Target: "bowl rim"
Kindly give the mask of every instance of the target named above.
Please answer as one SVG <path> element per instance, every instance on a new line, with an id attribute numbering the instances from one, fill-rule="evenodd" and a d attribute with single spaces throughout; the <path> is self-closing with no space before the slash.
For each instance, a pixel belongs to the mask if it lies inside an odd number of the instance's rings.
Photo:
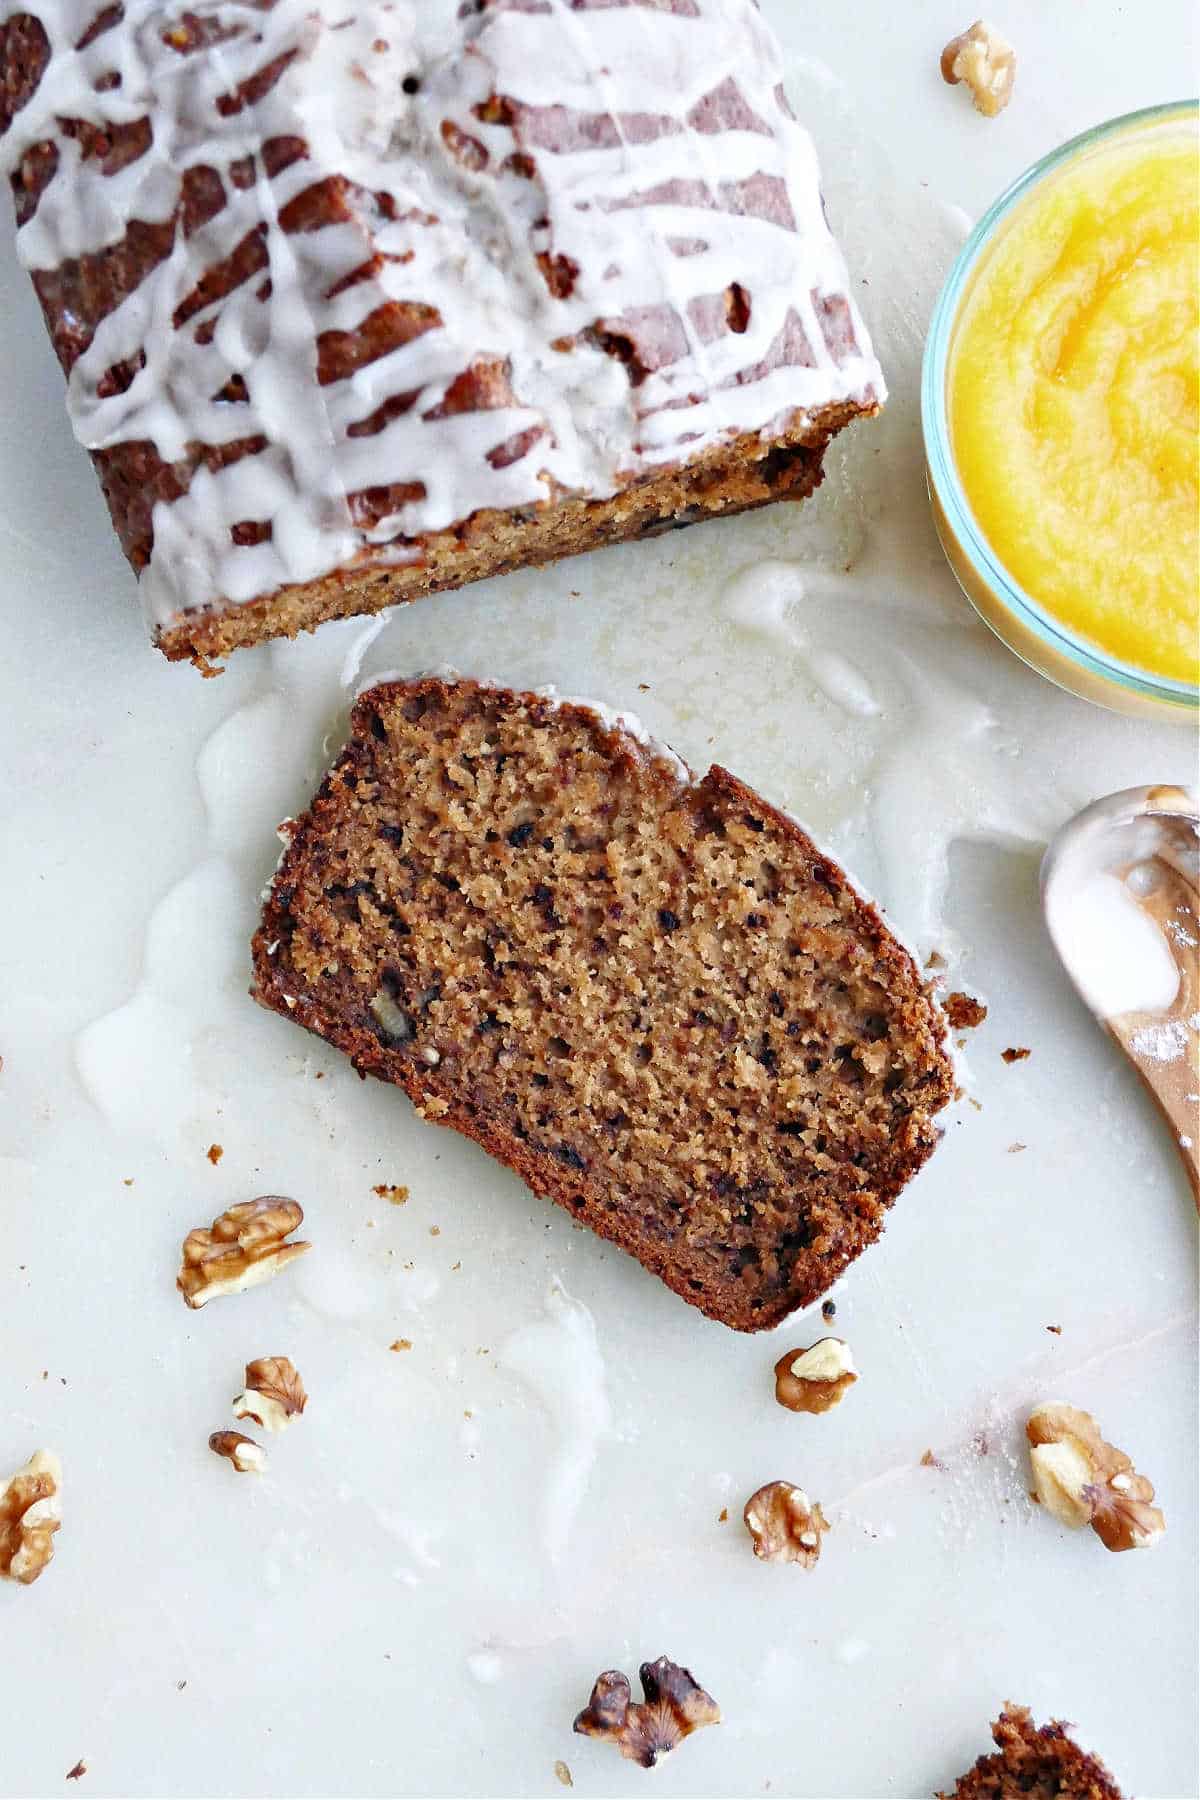
<path id="1" fill-rule="evenodd" d="M 1030 166 L 1007 187 L 977 222 L 957 255 L 936 302 L 927 335 L 921 374 L 921 415 L 929 480 L 949 525 L 979 577 L 999 601 L 1047 645 L 1087 671 L 1139 695 L 1181 707 L 1200 708 L 1200 685 L 1157 675 L 1112 656 L 1056 618 L 1018 583 L 996 555 L 976 520 L 958 476 L 952 450 L 946 403 L 949 354 L 954 328 L 968 283 L 999 229 L 1031 191 L 1070 162 L 1111 139 L 1140 128 L 1200 120 L 1200 100 L 1185 98 L 1148 107 L 1106 120 L 1063 143 Z"/>

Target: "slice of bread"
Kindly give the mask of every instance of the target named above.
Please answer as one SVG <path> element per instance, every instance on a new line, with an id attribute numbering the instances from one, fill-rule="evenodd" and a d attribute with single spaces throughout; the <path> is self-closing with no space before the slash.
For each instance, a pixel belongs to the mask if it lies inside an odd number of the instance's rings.
<path id="1" fill-rule="evenodd" d="M 631 721 L 584 703 L 430 676 L 373 687 L 355 705 L 351 740 L 291 836 L 254 941 L 255 997 L 345 1050 L 359 1070 L 401 1085 L 423 1116 L 462 1131 L 597 1232 L 623 1246 L 688 1302 L 738 1330 L 766 1329 L 820 1295 L 882 1228 L 886 1209 L 939 1140 L 935 1117 L 955 1089 L 942 1020 L 912 960 L 877 913 L 797 824 L 717 766 L 701 779 Z"/>
<path id="2" fill-rule="evenodd" d="M 998 1752 L 980 1757 L 970 1771 L 958 1780 L 952 1794 L 938 1795 L 938 1800 L 1081 1800 L 1123 1800 L 1121 1792 L 1102 1762 L 1082 1750 L 1069 1736 L 1066 1726 L 1057 1720 L 1038 1728 L 1028 1708 L 1008 1702 L 991 1730 Z"/>

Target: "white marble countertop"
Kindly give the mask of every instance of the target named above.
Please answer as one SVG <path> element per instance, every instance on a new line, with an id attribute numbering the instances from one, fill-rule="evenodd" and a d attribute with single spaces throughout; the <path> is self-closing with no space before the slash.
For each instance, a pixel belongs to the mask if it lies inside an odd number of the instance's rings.
<path id="1" fill-rule="evenodd" d="M 1188 735 L 1095 712 L 1024 671 L 973 619 L 943 564 L 924 509 L 915 395 L 922 324 L 964 223 L 1035 156 L 1094 121 L 1195 88 L 1195 23 L 1187 0 L 1076 5 L 1007 0 L 1000 22 L 1022 59 L 1010 112 L 988 123 L 937 78 L 939 48 L 969 17 L 939 0 L 818 8 L 767 0 L 798 63 L 792 90 L 823 151 L 827 194 L 893 387 L 889 412 L 839 447 L 819 498 L 436 599 L 396 614 L 375 638 L 358 622 L 238 658 L 211 683 L 151 655 L 91 471 L 68 437 L 58 374 L 6 235 L 0 253 L 0 530 L 3 919 L 0 958 L 0 1469 L 47 1445 L 65 1462 L 65 1520 L 54 1565 L 34 1589 L 0 1585 L 0 1792 L 4 1795 L 555 1795 L 562 1759 L 580 1795 L 928 1796 L 969 1765 L 1006 1697 L 1075 1721 L 1130 1793 L 1196 1794 L 1196 1212 L 1163 1126 L 1056 966 L 1041 924 L 1035 876 L 1046 835 L 1095 793 L 1192 772 Z M 303 804 L 341 731 L 358 660 L 363 672 L 441 663 L 630 705 L 696 765 L 715 757 L 809 819 L 925 948 L 940 947 L 991 1013 L 968 1047 L 974 1083 L 938 1154 L 834 1298 L 863 1377 L 836 1414 L 798 1419 L 773 1404 L 770 1371 L 782 1349 L 821 1334 L 820 1313 L 758 1340 L 709 1324 L 485 1158 L 245 998 L 247 948 L 279 818 Z M 1157 1484 L 1169 1531 L 1154 1554 L 1113 1557 L 1030 1506 L 1020 1424 L 1041 1397 L 1084 1405 Z M 726 1715 L 650 1777 L 569 1729 L 597 1671 L 666 1654 L 691 1665 Z M 260 1191 L 296 1195 L 316 1250 L 273 1287 L 187 1314 L 172 1287 L 184 1231 Z M 248 1357 L 284 1351 L 301 1367 L 312 1402 L 256 1484 L 208 1454 Z M 815 1572 L 758 1566 L 738 1519 L 746 1495 L 777 1475 L 803 1483 L 834 1523 Z M 741 576 L 766 558 L 779 566 L 752 604 Z M 371 1190 L 406 1184 L 403 1207 Z"/>

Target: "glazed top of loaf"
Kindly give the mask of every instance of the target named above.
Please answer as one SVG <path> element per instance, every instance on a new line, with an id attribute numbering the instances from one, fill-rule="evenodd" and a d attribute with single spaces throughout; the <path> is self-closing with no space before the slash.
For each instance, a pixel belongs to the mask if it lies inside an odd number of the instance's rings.
<path id="1" fill-rule="evenodd" d="M 747 432 L 771 436 L 829 405 L 881 401 L 884 386 L 822 209 L 814 151 L 783 95 L 778 47 L 753 0 L 485 0 L 452 18 L 447 0 L 0 0 L 0 155 L 17 199 L 20 256 L 32 272 L 64 370 L 75 432 L 90 451 L 144 445 L 154 489 L 152 548 L 131 548 L 152 625 L 361 562 L 415 559 L 418 539 L 486 508 L 524 508 L 569 492 L 595 497 Z"/>

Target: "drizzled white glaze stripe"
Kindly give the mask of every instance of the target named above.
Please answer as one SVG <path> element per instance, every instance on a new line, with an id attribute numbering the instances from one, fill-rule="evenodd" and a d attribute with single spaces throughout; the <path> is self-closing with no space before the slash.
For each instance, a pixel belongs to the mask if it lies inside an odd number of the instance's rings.
<path id="1" fill-rule="evenodd" d="M 274 0 L 129 0 L 121 20 L 78 49 L 99 13 L 98 0 L 32 0 L 50 46 L 48 67 L 0 142 L 3 170 L 23 178 L 46 145 L 58 158 L 17 240 L 54 326 L 80 286 L 71 260 L 128 245 L 131 222 L 165 228 L 166 252 L 80 343 L 70 344 L 68 402 L 78 438 L 92 451 L 147 443 L 184 491 L 153 506 L 153 549 L 141 583 L 151 625 L 321 576 L 354 560 L 412 560 L 421 535 L 456 525 L 480 509 L 534 506 L 564 491 L 606 498 L 627 481 L 749 431 L 768 437 L 818 408 L 882 399 L 884 386 L 821 208 L 814 150 L 782 101 L 778 48 L 752 0 L 611 1 L 579 7 L 562 0 L 499 0 L 464 22 L 431 0 Z M 88 151 L 75 121 L 109 134 L 150 133 L 132 161 Z M 417 324 L 363 348 L 363 322 L 398 302 Z M 482 359 L 499 373 L 484 402 L 460 381 Z M 220 466 L 200 450 L 262 440 L 267 445 Z M 0 0 L 1 29 L 28 0 Z M 300 139 L 268 162 L 264 145 Z M 233 258 L 240 279 L 212 284 Z"/>

